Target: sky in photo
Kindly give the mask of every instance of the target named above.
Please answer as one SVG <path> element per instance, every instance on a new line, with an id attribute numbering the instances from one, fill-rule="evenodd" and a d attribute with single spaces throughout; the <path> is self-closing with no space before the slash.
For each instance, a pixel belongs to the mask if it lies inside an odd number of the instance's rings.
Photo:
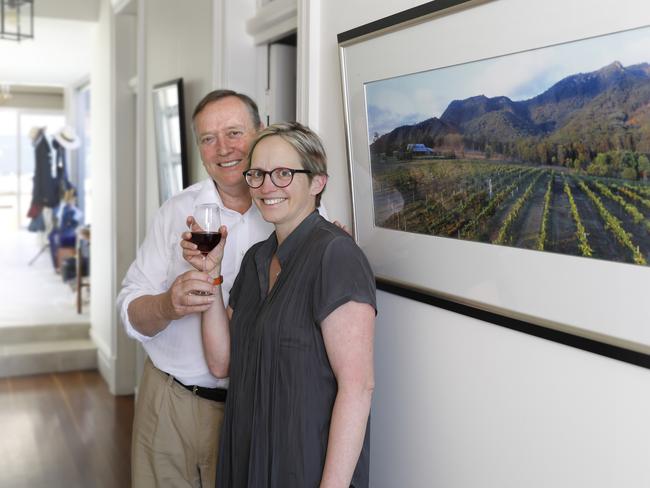
<path id="1" fill-rule="evenodd" d="M 529 99 L 543 92 L 565 77 L 579 73 L 591 72 L 617 61 L 626 66 L 650 61 L 650 26 L 632 30 L 514 54 L 367 83 L 365 87 L 368 118 L 369 140 L 372 141 L 375 133 L 382 135 L 400 126 L 413 124 L 434 117 L 440 117 L 451 101 L 482 95 L 489 97 L 504 96 L 516 101 Z"/>

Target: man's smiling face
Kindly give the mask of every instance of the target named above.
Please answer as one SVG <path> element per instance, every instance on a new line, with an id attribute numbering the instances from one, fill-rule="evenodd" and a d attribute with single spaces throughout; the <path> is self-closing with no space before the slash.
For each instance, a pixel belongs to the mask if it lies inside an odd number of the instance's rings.
<path id="1" fill-rule="evenodd" d="M 247 157 L 249 148 L 257 133 L 257 129 L 254 125 L 251 115 L 244 103 L 237 98 L 230 96 L 208 104 L 195 118 L 194 122 L 201 158 L 207 172 L 220 188 L 225 189 L 247 187 L 241 172 L 247 169 Z"/>

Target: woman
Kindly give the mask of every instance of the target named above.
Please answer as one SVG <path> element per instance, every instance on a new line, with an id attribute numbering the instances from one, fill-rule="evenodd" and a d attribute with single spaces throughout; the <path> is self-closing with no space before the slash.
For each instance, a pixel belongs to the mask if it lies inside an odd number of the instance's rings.
<path id="1" fill-rule="evenodd" d="M 368 486 L 368 423 L 373 385 L 373 345 L 375 306 L 374 277 L 365 256 L 346 232 L 323 219 L 316 210 L 327 181 L 325 152 L 317 135 L 296 122 L 271 125 L 259 134 L 249 153 L 250 167 L 244 174 L 253 199 L 265 219 L 275 225 L 275 231 L 268 239 L 253 246 L 245 256 L 225 310 L 217 284 L 214 305 L 203 315 L 202 329 L 206 358 L 212 372 L 217 377 L 231 376 L 217 474 L 218 488 L 263 487 L 284 488 Z M 222 226 L 223 240 L 208 256 L 207 262 L 214 265 L 210 275 L 219 276 L 226 231 Z M 196 265 L 199 258 L 195 247 L 186 239 L 183 243 L 185 258 Z"/>

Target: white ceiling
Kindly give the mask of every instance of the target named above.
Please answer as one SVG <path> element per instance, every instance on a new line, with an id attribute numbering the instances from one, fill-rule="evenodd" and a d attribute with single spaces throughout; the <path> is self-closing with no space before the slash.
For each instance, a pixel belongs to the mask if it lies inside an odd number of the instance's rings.
<path id="1" fill-rule="evenodd" d="M 38 17 L 45 17 L 87 21 L 97 21 L 99 12 L 100 0 L 35 0 L 34 4 L 35 14 Z"/>
<path id="2" fill-rule="evenodd" d="M 52 8 L 53 0 L 41 0 L 36 3 L 35 10 L 37 14 L 41 11 L 46 17 L 37 16 L 34 20 L 34 39 L 19 42 L 0 39 L 0 83 L 6 84 L 64 86 L 80 81 L 90 73 L 91 54 L 96 26 L 97 11 L 88 8 L 74 10 L 78 0 L 58 0 L 59 14 L 68 18 L 57 17 L 57 11 Z M 86 6 L 97 3 L 91 0 Z"/>

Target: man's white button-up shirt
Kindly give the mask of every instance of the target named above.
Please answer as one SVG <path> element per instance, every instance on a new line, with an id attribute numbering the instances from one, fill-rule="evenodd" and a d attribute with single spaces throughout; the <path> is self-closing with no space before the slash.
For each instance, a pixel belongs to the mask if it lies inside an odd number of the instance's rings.
<path id="1" fill-rule="evenodd" d="M 151 337 L 140 334 L 129 321 L 127 310 L 132 300 L 145 295 L 156 295 L 167 291 L 177 276 L 193 268 L 183 258 L 180 243 L 182 233 L 187 230 L 186 218 L 192 214 L 195 205 L 205 203 L 217 203 L 220 210 L 221 225 L 227 225 L 228 235 L 221 271 L 224 278 L 222 289 L 224 303 L 228 303 L 229 293 L 239 269 L 245 252 L 254 244 L 267 238 L 274 229 L 273 225 L 266 222 L 254 205 L 243 215 L 224 206 L 212 180 L 209 179 L 191 186 L 164 203 L 157 213 L 144 241 L 126 275 L 118 299 L 120 314 L 128 335 L 140 341 L 155 366 L 159 369 L 170 374 L 186 385 L 197 385 L 205 387 L 227 387 L 227 379 L 216 379 L 208 370 L 203 351 L 201 335 L 200 314 L 191 314 L 172 322 L 163 331 Z"/>

